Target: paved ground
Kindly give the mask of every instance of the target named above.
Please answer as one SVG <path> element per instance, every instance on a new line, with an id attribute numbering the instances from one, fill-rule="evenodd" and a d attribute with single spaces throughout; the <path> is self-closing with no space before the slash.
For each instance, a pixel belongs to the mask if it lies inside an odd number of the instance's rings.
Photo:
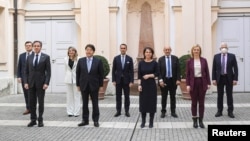
<path id="1" fill-rule="evenodd" d="M 177 113 L 180 118 L 172 118 L 169 112 L 166 118 L 160 118 L 160 103 L 161 97 L 158 95 L 158 107 L 156 116 L 154 122 L 154 128 L 150 129 L 146 123 L 146 128 L 142 129 L 140 127 L 141 120 L 138 108 L 138 96 L 131 96 L 131 107 L 130 111 L 131 117 L 125 117 L 123 111 L 122 116 L 116 118 L 113 116 L 115 113 L 115 96 L 105 96 L 105 99 L 99 101 L 100 111 L 100 127 L 96 129 L 91 121 L 90 125 L 85 127 L 78 127 L 77 124 L 81 121 L 81 117 L 67 117 L 65 105 L 66 98 L 65 94 L 46 94 L 45 101 L 46 102 L 45 106 L 44 121 L 45 127 L 40 128 L 36 126 L 31 128 L 27 127 L 29 120 L 29 115 L 22 115 L 22 112 L 25 110 L 23 94 L 11 95 L 0 97 L 0 141 L 29 141 L 33 140 L 40 141 L 44 140 L 49 141 L 127 141 L 203 141 L 207 140 L 207 125 L 216 124 L 245 124 L 250 125 L 250 114 L 249 110 L 250 104 L 250 93 L 238 93 L 234 95 L 235 110 L 234 113 L 236 118 L 232 119 L 227 116 L 226 110 L 226 106 L 222 117 L 216 118 L 214 116 L 216 112 L 216 94 L 210 94 L 206 96 L 206 104 L 204 121 L 206 128 L 204 129 L 199 128 L 197 129 L 192 128 L 192 121 L 190 107 L 190 100 L 184 100 L 178 94 L 177 99 Z M 90 113 L 92 113 L 92 109 L 90 107 Z M 226 97 L 224 99 L 225 103 Z"/>

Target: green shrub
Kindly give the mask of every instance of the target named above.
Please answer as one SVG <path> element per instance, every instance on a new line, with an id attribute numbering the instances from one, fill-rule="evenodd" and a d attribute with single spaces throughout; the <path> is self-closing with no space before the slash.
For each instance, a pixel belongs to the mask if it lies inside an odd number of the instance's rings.
<path id="1" fill-rule="evenodd" d="M 110 67 L 108 63 L 108 60 L 103 56 L 99 55 L 95 55 L 93 56 L 101 60 L 103 65 L 104 74 L 104 78 L 106 78 L 110 71 Z"/>
<path id="2" fill-rule="evenodd" d="M 179 59 L 180 70 L 180 74 L 182 79 L 186 79 L 186 65 L 187 59 L 188 61 L 191 57 L 191 55 L 189 54 L 184 54 L 186 55 L 182 55 Z"/>

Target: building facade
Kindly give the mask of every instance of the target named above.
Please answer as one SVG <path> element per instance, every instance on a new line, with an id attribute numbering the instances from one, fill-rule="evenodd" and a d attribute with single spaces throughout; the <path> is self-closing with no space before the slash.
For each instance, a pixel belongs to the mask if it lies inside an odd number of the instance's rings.
<path id="1" fill-rule="evenodd" d="M 246 79 L 250 77 L 250 55 L 246 52 L 250 52 L 250 0 L 41 0 L 0 0 L 0 50 L 0 93 L 5 94 L 11 94 L 21 92 L 15 78 L 15 73 L 17 56 L 24 51 L 24 44 L 26 40 L 34 41 L 40 39 L 43 43 L 43 51 L 51 56 L 52 72 L 51 84 L 47 92 L 56 93 L 64 92 L 64 86 L 63 79 L 64 74 L 63 59 L 67 54 L 67 48 L 70 46 L 75 46 L 80 56 L 85 56 L 84 48 L 86 44 L 91 43 L 96 46 L 96 54 L 105 56 L 109 61 L 111 67 L 113 57 L 119 53 L 119 45 L 125 42 L 128 46 L 128 54 L 133 57 L 135 68 L 138 61 L 142 56 L 141 50 L 146 46 L 154 47 L 155 51 L 155 57 L 158 58 L 163 55 L 163 47 L 169 44 L 172 48 L 172 53 L 179 56 L 189 53 L 193 44 L 200 44 L 202 48 L 202 56 L 207 58 L 211 72 L 213 55 L 219 52 L 219 48 L 220 42 L 227 42 L 229 47 L 229 52 L 236 53 L 239 69 L 239 83 L 233 90 L 246 93 L 250 91 L 250 81 Z M 114 93 L 113 85 L 109 85 L 108 93 Z M 17 20 L 15 20 L 15 12 L 17 16 Z M 16 30 L 14 25 L 18 26 Z"/>

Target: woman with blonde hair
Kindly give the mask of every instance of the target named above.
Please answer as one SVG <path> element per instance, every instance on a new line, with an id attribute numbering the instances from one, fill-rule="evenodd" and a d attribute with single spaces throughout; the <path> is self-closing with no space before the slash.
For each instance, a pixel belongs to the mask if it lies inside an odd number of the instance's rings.
<path id="1" fill-rule="evenodd" d="M 208 65 L 207 62 L 206 58 L 201 57 L 201 49 L 200 45 L 197 44 L 192 47 L 191 51 L 192 55 L 192 58 L 187 61 L 186 68 L 186 77 L 187 89 L 190 93 L 191 97 L 191 108 L 193 123 L 193 127 L 197 129 L 198 125 L 197 118 L 199 121 L 199 125 L 201 128 L 205 128 L 204 124 L 203 123 L 204 111 L 205 105 L 204 107 L 205 100 L 205 96 L 207 89 L 209 89 L 211 84 Z M 198 109 L 199 117 L 197 114 L 197 108 Z"/>
<path id="2" fill-rule="evenodd" d="M 67 53 L 68 56 L 64 58 L 65 70 L 65 77 L 64 82 L 66 83 L 67 91 L 67 113 L 69 117 L 75 116 L 75 117 L 79 116 L 80 112 L 80 108 L 81 104 L 80 105 L 81 100 L 81 96 L 76 86 L 76 69 L 77 63 L 79 58 L 78 57 L 77 51 L 74 47 L 70 46 Z"/>

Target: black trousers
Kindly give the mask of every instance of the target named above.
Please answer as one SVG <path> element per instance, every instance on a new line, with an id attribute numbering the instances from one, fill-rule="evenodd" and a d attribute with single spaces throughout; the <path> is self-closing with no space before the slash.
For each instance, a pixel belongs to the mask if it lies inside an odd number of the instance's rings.
<path id="1" fill-rule="evenodd" d="M 85 91 L 81 91 L 82 98 L 83 102 L 82 111 L 83 109 L 82 114 L 82 120 L 87 122 L 88 120 L 89 122 L 89 107 L 88 109 L 89 95 L 92 101 L 92 106 L 93 110 L 92 115 L 92 119 L 94 122 L 98 122 L 99 120 L 99 115 L 100 115 L 99 111 L 98 98 L 98 94 L 99 88 L 92 91 L 91 92 L 90 88 L 88 84 L 87 87 Z"/>
<path id="2" fill-rule="evenodd" d="M 37 108 L 36 104 L 37 106 L 37 99 L 38 101 L 38 105 L 39 103 L 38 109 L 38 113 L 39 113 L 38 117 L 38 121 L 43 121 L 44 105 L 45 90 L 41 88 L 36 88 L 34 87 L 29 89 L 29 98 L 31 118 L 32 121 L 36 121 L 37 119 L 36 108 Z"/>
<path id="3" fill-rule="evenodd" d="M 166 85 L 165 87 L 160 87 L 161 91 L 161 95 L 162 97 L 161 102 L 162 108 L 161 112 L 164 113 L 166 113 L 167 109 L 166 111 L 167 99 L 169 93 L 170 95 L 170 105 L 171 113 L 175 113 L 176 107 L 176 89 L 177 87 L 175 83 L 173 82 L 172 78 L 166 78 L 163 80 Z"/>
<path id="4" fill-rule="evenodd" d="M 26 107 L 27 110 L 30 110 L 29 105 L 29 90 L 25 89 L 24 87 L 24 83 L 22 80 L 22 87 L 24 95 Z"/>
<path id="5" fill-rule="evenodd" d="M 223 103 L 224 91 L 224 87 L 226 88 L 227 104 L 228 108 L 228 112 L 233 112 L 234 108 L 233 103 L 233 97 L 232 93 L 233 89 L 233 85 L 232 83 L 234 82 L 229 82 L 227 76 L 228 75 L 222 75 L 221 74 L 220 79 L 217 85 L 217 93 L 218 91 L 217 104 L 218 112 L 222 112 L 223 110 Z"/>
<path id="6" fill-rule="evenodd" d="M 129 112 L 130 100 L 130 93 L 129 95 L 130 89 L 129 84 L 125 84 L 123 80 L 123 78 L 121 78 L 121 80 L 119 84 L 116 84 L 116 108 L 117 112 L 121 112 L 122 102 L 122 92 L 123 90 L 125 100 L 124 104 L 125 112 Z"/>

